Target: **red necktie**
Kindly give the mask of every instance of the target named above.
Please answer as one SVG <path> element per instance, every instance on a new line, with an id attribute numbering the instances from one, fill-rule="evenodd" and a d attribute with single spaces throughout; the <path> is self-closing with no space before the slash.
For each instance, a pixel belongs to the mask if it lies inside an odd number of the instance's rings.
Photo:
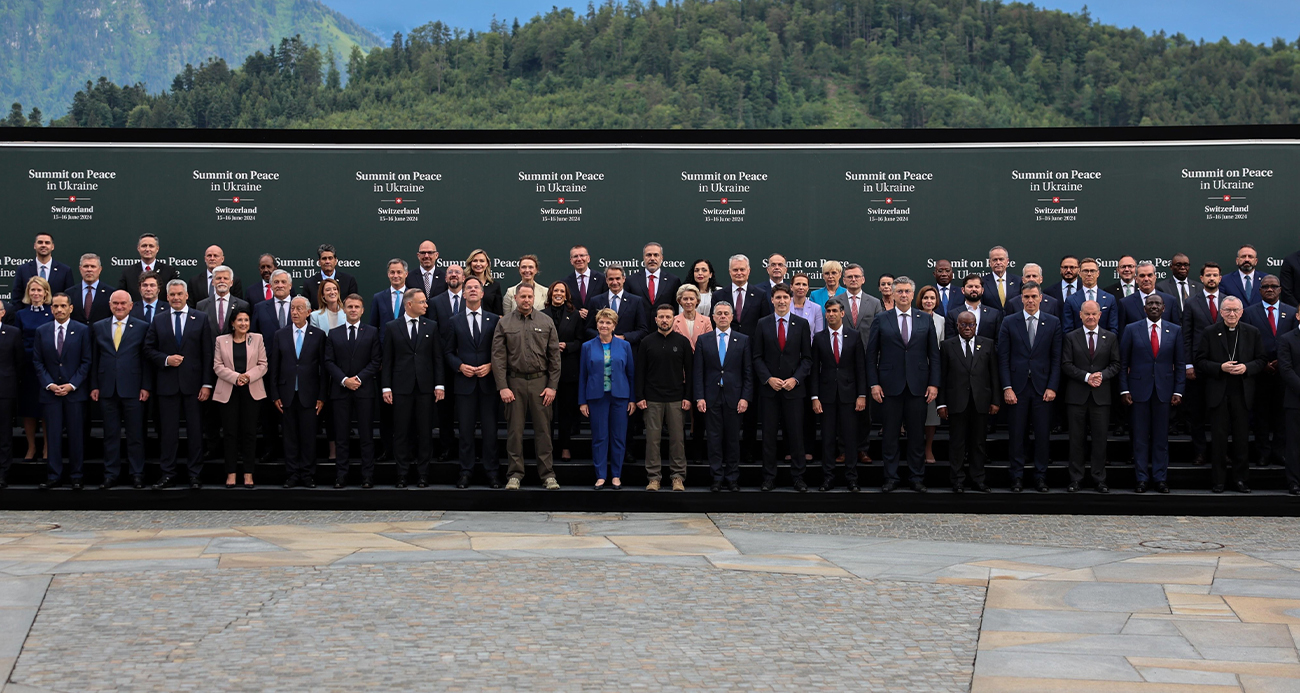
<path id="1" fill-rule="evenodd" d="M 151 272 L 152 270 L 151 266 L 150 265 L 146 265 L 144 268 L 144 272 Z"/>
<path id="2" fill-rule="evenodd" d="M 778 339 L 778 346 L 780 350 L 784 350 L 786 342 L 785 318 L 778 318 L 778 331 L 777 335 Z"/>
<path id="3" fill-rule="evenodd" d="M 858 325 L 858 317 L 859 313 L 858 308 L 858 297 L 854 296 L 856 297 L 852 297 L 851 316 L 853 325 L 856 326 Z"/>
<path id="4" fill-rule="evenodd" d="M 268 283 L 265 288 L 265 300 L 272 300 L 272 291 Z"/>
<path id="5" fill-rule="evenodd" d="M 579 292 L 581 305 L 585 306 L 587 302 L 587 298 L 586 275 L 579 275 L 578 279 L 579 283 Z"/>
<path id="6" fill-rule="evenodd" d="M 1208 295 L 1207 298 L 1212 321 L 1213 322 L 1217 322 L 1218 318 L 1218 312 L 1217 308 L 1215 304 L 1215 295 Z"/>
<path id="7" fill-rule="evenodd" d="M 655 285 L 655 275 L 648 275 L 648 296 L 650 304 L 653 306 L 655 303 L 656 290 Z"/>
<path id="8" fill-rule="evenodd" d="M 1090 331 L 1088 334 L 1089 351 L 1090 359 L 1095 358 L 1095 333 Z"/>
<path id="9" fill-rule="evenodd" d="M 1276 336 L 1277 332 L 1277 323 L 1276 325 L 1274 310 L 1275 312 L 1275 307 L 1269 305 L 1268 310 L 1268 318 L 1272 331 L 1273 335 Z"/>
<path id="10" fill-rule="evenodd" d="M 835 331 L 832 335 L 833 343 L 833 353 L 836 363 L 838 364 L 840 360 L 840 352 L 839 333 Z"/>
<path id="11" fill-rule="evenodd" d="M 1152 324 L 1151 333 L 1151 345 L 1153 358 L 1158 358 L 1158 355 L 1160 346 L 1158 332 L 1158 328 L 1156 324 Z"/>

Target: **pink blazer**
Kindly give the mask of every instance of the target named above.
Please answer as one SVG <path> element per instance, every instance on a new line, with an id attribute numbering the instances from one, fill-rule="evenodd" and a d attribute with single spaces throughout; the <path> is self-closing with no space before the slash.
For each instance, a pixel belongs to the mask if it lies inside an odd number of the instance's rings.
<path id="1" fill-rule="evenodd" d="M 687 321 L 683 314 L 679 314 L 674 317 L 673 331 L 688 337 L 694 350 L 696 339 L 702 334 L 711 331 L 713 327 L 711 320 L 702 313 L 697 312 L 694 322 L 694 336 L 690 335 L 687 330 Z"/>
<path id="2" fill-rule="evenodd" d="M 214 353 L 214 370 L 217 378 L 212 399 L 217 402 L 228 403 L 237 379 L 240 374 L 233 369 L 233 335 L 221 335 L 216 338 Z M 251 332 L 246 337 L 247 362 L 250 366 L 247 371 L 250 377 L 249 388 L 251 396 L 256 400 L 266 399 L 263 378 L 268 370 L 268 358 L 262 340 L 262 335 Z"/>

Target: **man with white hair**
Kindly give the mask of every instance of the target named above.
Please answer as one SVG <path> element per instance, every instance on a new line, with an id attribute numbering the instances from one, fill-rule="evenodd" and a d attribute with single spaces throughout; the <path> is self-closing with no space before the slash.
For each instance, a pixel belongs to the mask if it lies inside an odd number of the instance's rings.
<path id="1" fill-rule="evenodd" d="M 1250 493 L 1247 481 L 1249 468 L 1248 439 L 1250 432 L 1250 411 L 1255 400 L 1256 378 L 1267 367 L 1267 357 L 1258 328 L 1243 321 L 1243 302 L 1236 295 L 1223 298 L 1220 312 L 1221 320 L 1207 328 L 1197 346 L 1195 356 L 1196 371 L 1199 378 L 1204 378 L 1204 399 L 1212 431 L 1211 458 L 1213 469 L 1212 492 L 1223 493 L 1227 479 L 1229 433 L 1232 438 L 1232 488 L 1241 493 Z"/>
<path id="2" fill-rule="evenodd" d="M 223 249 L 217 245 L 211 245 L 205 251 L 204 257 L 205 271 L 196 275 L 189 280 L 188 287 L 191 307 L 197 307 L 202 301 L 215 293 L 213 276 L 217 268 L 225 266 L 225 258 Z M 241 297 L 245 295 L 241 280 L 234 276 L 233 270 L 231 270 L 231 281 L 227 292 L 236 297 Z"/>
<path id="3" fill-rule="evenodd" d="M 1044 292 L 1041 297 L 1039 310 L 1053 316 L 1063 321 L 1063 305 L 1061 301 Z M 1036 263 L 1027 263 L 1022 270 L 1022 290 L 1024 283 L 1031 281 L 1043 286 L 1042 268 Z M 1018 294 L 1006 300 L 1007 315 L 1023 311 L 1023 298 Z"/>
<path id="4" fill-rule="evenodd" d="M 212 294 L 197 303 L 196 308 L 207 315 L 213 337 L 231 333 L 230 317 L 237 310 L 250 310 L 249 304 L 239 297 L 234 287 L 234 277 L 232 269 L 222 264 L 212 269 Z"/>

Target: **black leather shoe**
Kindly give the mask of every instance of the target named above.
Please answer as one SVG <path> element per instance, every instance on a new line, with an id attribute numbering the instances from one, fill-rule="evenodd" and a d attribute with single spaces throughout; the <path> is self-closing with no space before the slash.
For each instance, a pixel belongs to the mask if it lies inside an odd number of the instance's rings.
<path id="1" fill-rule="evenodd" d="M 196 480 L 192 480 L 190 484 L 190 489 L 194 491 L 201 490 L 202 486 L 201 482 Z"/>
<path id="2" fill-rule="evenodd" d="M 1135 492 L 1141 494 L 1147 492 L 1147 484 L 1144 482 L 1138 482 L 1135 488 Z"/>
<path id="3" fill-rule="evenodd" d="M 1110 491 L 1109 487 L 1103 483 L 1096 486 L 1096 492 L 1103 494 L 1108 494 Z"/>
<path id="4" fill-rule="evenodd" d="M 503 488 L 503 484 L 499 477 L 495 474 L 491 476 L 489 486 L 493 489 L 499 489 Z"/>
<path id="5" fill-rule="evenodd" d="M 849 482 L 847 488 L 849 492 L 854 493 L 860 493 L 861 490 L 859 486 L 856 482 Z"/>
<path id="6" fill-rule="evenodd" d="M 710 490 L 713 493 L 718 493 L 722 491 L 722 485 L 719 483 L 715 483 L 711 485 Z"/>
<path id="7" fill-rule="evenodd" d="M 38 490 L 43 491 L 47 491 L 53 489 L 58 488 L 62 485 L 61 481 L 47 481 L 38 485 Z"/>
<path id="8" fill-rule="evenodd" d="M 361 485 L 363 489 L 372 489 L 374 485 L 372 479 L 368 477 L 363 478 Z"/>
<path id="9" fill-rule="evenodd" d="M 774 490 L 775 486 L 775 482 L 771 480 L 766 480 L 761 483 L 760 490 L 766 492 Z"/>
<path id="10" fill-rule="evenodd" d="M 345 480 L 341 479 L 337 479 L 334 483 L 334 489 L 342 489 L 346 488 L 346 484 Z"/>
<path id="11" fill-rule="evenodd" d="M 731 482 L 728 487 L 730 492 L 740 492 L 741 488 L 739 484 L 735 482 Z"/>
<path id="12" fill-rule="evenodd" d="M 1015 480 L 1010 487 L 1010 491 L 1013 493 L 1021 493 L 1023 489 L 1021 481 Z"/>
<path id="13" fill-rule="evenodd" d="M 1240 493 L 1243 493 L 1247 494 L 1252 492 L 1245 482 L 1239 481 L 1234 484 L 1235 490 Z"/>
<path id="14" fill-rule="evenodd" d="M 831 491 L 834 487 L 833 481 L 825 480 L 819 488 L 819 492 L 827 492 Z"/>
<path id="15" fill-rule="evenodd" d="M 1066 489 L 1068 493 L 1077 493 L 1080 489 L 1079 483 L 1071 482 Z"/>
<path id="16" fill-rule="evenodd" d="M 283 488 L 288 489 L 293 488 L 296 484 L 296 479 L 291 477 L 285 480 L 282 485 Z"/>
<path id="17" fill-rule="evenodd" d="M 1046 493 L 1050 491 L 1049 487 L 1045 481 L 1039 480 L 1036 484 L 1036 488 L 1037 492 L 1042 493 Z"/>
<path id="18" fill-rule="evenodd" d="M 918 481 L 914 481 L 911 485 L 912 491 L 919 493 L 926 493 L 928 489 L 922 482 Z"/>
<path id="19" fill-rule="evenodd" d="M 77 480 L 72 482 L 71 487 L 72 491 L 81 491 L 84 487 L 81 481 Z"/>
<path id="20" fill-rule="evenodd" d="M 162 476 L 152 487 L 153 490 L 160 490 L 170 488 L 176 486 L 176 480 L 174 476 Z"/>
<path id="21" fill-rule="evenodd" d="M 965 487 L 958 485 L 951 488 L 952 492 L 956 494 L 963 494 L 965 491 Z"/>
<path id="22" fill-rule="evenodd" d="M 4 489 L 8 487 L 8 483 L 6 478 L 2 475 L 0 475 L 0 489 Z"/>
<path id="23" fill-rule="evenodd" d="M 399 489 L 403 489 L 407 488 L 407 482 L 405 479 L 401 479 L 396 482 L 395 487 Z"/>
<path id="24" fill-rule="evenodd" d="M 118 485 L 118 481 L 116 477 L 109 477 L 104 480 L 101 484 L 100 489 L 105 490 L 110 489 Z"/>
<path id="25" fill-rule="evenodd" d="M 455 486 L 458 489 L 465 489 L 469 487 L 470 483 L 470 474 L 466 473 L 459 474 L 459 476 Z"/>
<path id="26" fill-rule="evenodd" d="M 1223 493 L 1225 489 L 1223 485 L 1214 485 L 1211 489 L 1211 493 L 1219 494 Z"/>
<path id="27" fill-rule="evenodd" d="M 317 487 L 316 481 L 312 478 L 308 478 L 304 479 L 301 482 L 304 487 L 311 489 L 313 489 Z"/>
<path id="28" fill-rule="evenodd" d="M 1164 494 L 1168 494 L 1170 491 L 1169 487 L 1166 482 L 1157 482 L 1155 488 L 1158 493 Z"/>
<path id="29" fill-rule="evenodd" d="M 992 493 L 992 489 L 985 484 L 977 484 L 972 487 L 976 491 L 984 493 Z"/>
<path id="30" fill-rule="evenodd" d="M 881 489 L 881 493 L 889 493 L 895 490 L 897 482 L 891 480 L 887 480 L 882 484 Z"/>
<path id="31" fill-rule="evenodd" d="M 1300 485 L 1291 485 L 1288 491 L 1290 495 L 1300 495 Z M 3 479 L 0 479 L 0 487 L 2 487 Z"/>
<path id="32" fill-rule="evenodd" d="M 145 486 L 144 482 L 143 477 L 139 475 L 132 476 L 132 485 L 134 489 L 143 489 Z"/>
<path id="33" fill-rule="evenodd" d="M 793 486 L 795 491 L 801 493 L 805 493 L 808 491 L 808 487 L 805 481 L 801 478 L 794 481 Z"/>
<path id="34" fill-rule="evenodd" d="M 428 484 L 427 477 L 420 476 L 417 481 L 417 486 L 420 488 L 427 488 Z"/>

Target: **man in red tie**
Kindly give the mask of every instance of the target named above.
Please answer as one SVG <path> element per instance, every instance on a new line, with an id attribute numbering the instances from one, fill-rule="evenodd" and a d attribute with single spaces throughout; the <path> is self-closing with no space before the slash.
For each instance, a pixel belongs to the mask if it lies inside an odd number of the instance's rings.
<path id="1" fill-rule="evenodd" d="M 139 279 L 142 274 L 153 271 L 158 277 L 161 286 L 165 287 L 169 281 L 179 278 L 179 271 L 158 258 L 160 247 L 159 240 L 155 234 L 146 232 L 139 237 L 137 245 L 138 261 L 124 267 L 116 288 L 126 291 L 130 294 L 133 301 L 139 301 Z"/>
<path id="2" fill-rule="evenodd" d="M 631 274 L 628 278 L 626 287 L 629 292 L 646 300 L 648 311 L 653 314 L 657 305 L 668 305 L 677 308 L 676 294 L 682 283 L 679 278 L 663 269 L 664 255 L 662 246 L 656 242 L 649 242 L 643 248 L 643 269 Z"/>
<path id="3" fill-rule="evenodd" d="M 68 293 L 72 306 L 71 319 L 88 325 L 110 316 L 109 296 L 112 293 L 108 285 L 101 281 L 102 264 L 98 254 L 86 253 L 81 257 L 79 267 L 81 281 L 70 287 Z"/>
<path id="4" fill-rule="evenodd" d="M 1192 358 L 1206 328 L 1219 321 L 1219 307 L 1224 296 L 1220 291 L 1221 271 L 1216 262 L 1205 262 L 1198 276 L 1202 286 L 1186 300 L 1181 326 L 1184 343 L 1184 352 L 1187 356 L 1188 362 L 1185 369 L 1186 385 L 1184 392 L 1186 415 L 1195 452 L 1194 464 L 1201 465 L 1208 461 L 1205 431 L 1205 408 L 1203 402 L 1204 383 L 1198 378 Z"/>
<path id="5" fill-rule="evenodd" d="M 806 493 L 807 485 L 803 478 L 806 465 L 803 435 L 803 406 L 805 386 L 812 365 L 811 332 L 808 322 L 790 311 L 792 292 L 788 285 L 782 283 L 773 288 L 771 297 L 774 313 L 759 320 L 753 346 L 753 364 L 763 423 L 763 456 L 764 478 L 761 488 L 765 492 L 775 488 L 777 472 L 777 431 L 782 429 L 790 459 L 790 468 L 794 490 Z"/>
<path id="6" fill-rule="evenodd" d="M 1120 395 L 1123 403 L 1131 407 L 1132 437 L 1138 493 L 1145 493 L 1152 482 L 1159 493 L 1168 493 L 1167 477 L 1168 457 L 1168 424 L 1171 407 L 1181 404 L 1185 381 L 1185 367 L 1189 359 L 1185 355 L 1182 328 L 1163 319 L 1164 299 L 1157 293 L 1145 298 L 1146 318 L 1126 326 L 1121 337 Z"/>
<path id="7" fill-rule="evenodd" d="M 1253 404 L 1256 463 L 1262 466 L 1272 464 L 1285 465 L 1286 432 L 1283 401 L 1284 389 L 1278 370 L 1278 339 L 1288 332 L 1297 330 L 1296 307 L 1281 302 L 1282 289 L 1280 279 L 1272 275 L 1260 275 L 1258 285 L 1262 301 L 1245 308 L 1242 321 L 1256 328 L 1260 333 L 1268 367 L 1256 378 L 1255 397 Z"/>
<path id="8" fill-rule="evenodd" d="M 274 255 L 267 253 L 259 257 L 259 268 L 260 280 L 249 286 L 245 295 L 245 299 L 252 307 L 263 301 L 272 299 L 273 293 L 270 282 L 271 276 L 279 267 Z"/>
<path id="9" fill-rule="evenodd" d="M 813 411 L 822 421 L 822 459 L 823 481 L 820 490 L 824 492 L 834 488 L 837 439 L 844 452 L 845 482 L 850 492 L 859 492 L 856 450 L 858 446 L 858 415 L 867 409 L 867 392 L 864 363 L 863 340 L 858 332 L 845 323 L 844 298 L 840 296 L 828 299 L 825 307 L 826 329 L 814 335 L 811 370 L 807 381 Z"/>

